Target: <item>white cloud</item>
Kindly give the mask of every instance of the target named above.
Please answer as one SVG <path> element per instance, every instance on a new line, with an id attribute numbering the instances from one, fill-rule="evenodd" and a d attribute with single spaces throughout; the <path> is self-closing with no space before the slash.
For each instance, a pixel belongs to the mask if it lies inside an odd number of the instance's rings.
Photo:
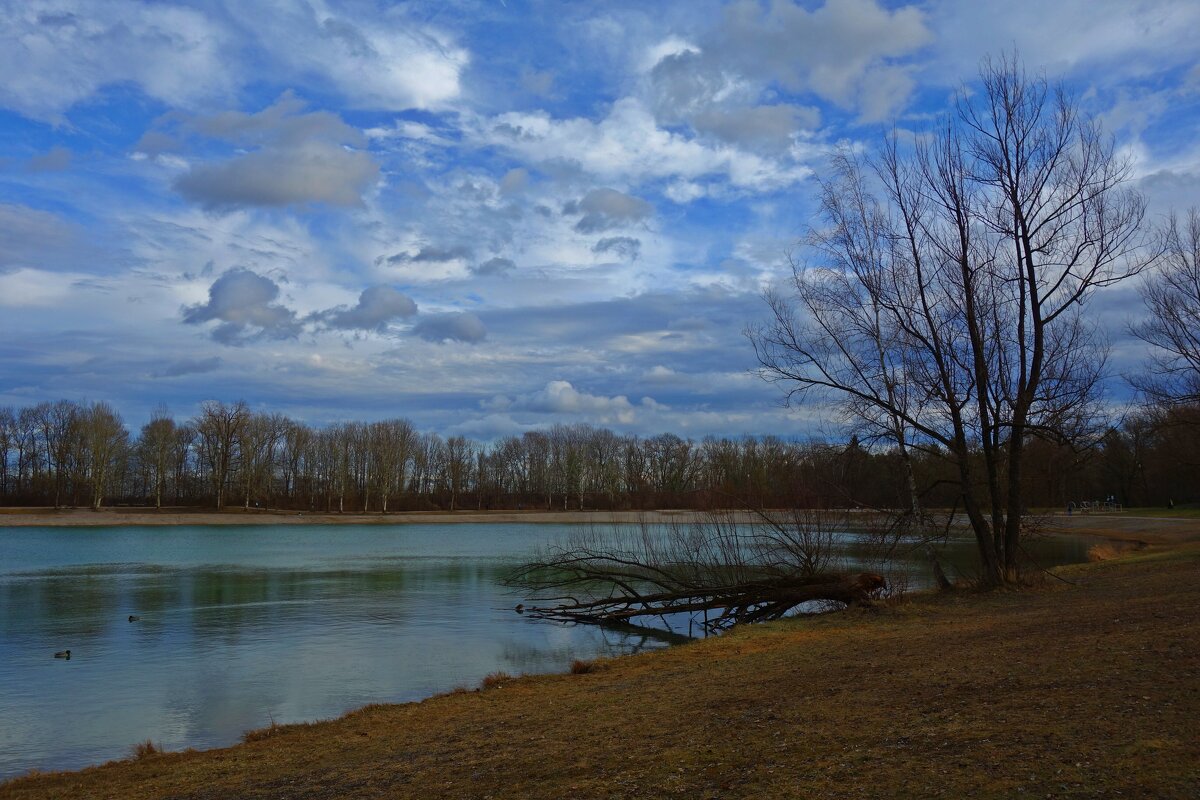
<path id="1" fill-rule="evenodd" d="M 227 33 L 200 10 L 162 5 L 119 1 L 83 4 L 52 0 L 28 0 L 6 6 L 4 25 L 0 25 L 0 72 L 7 77 L 0 84 L 0 104 L 33 118 L 58 122 L 70 107 L 105 86 L 125 81 L 134 82 L 152 97 L 174 106 L 189 106 L 201 100 L 227 95 L 233 84 L 225 64 Z"/>
<path id="2" fill-rule="evenodd" d="M 296 3 L 289 0 L 265 0 L 249 3 L 234 0 L 225 7 L 248 30 L 256 32 L 257 44 L 291 75 L 321 82 L 326 80 L 355 107 L 389 110 L 441 107 L 460 96 L 462 73 L 470 61 L 469 53 L 441 31 L 407 15 L 401 6 L 372 14 L 360 5 L 354 17 L 333 12 L 325 3 Z"/>
<path id="3" fill-rule="evenodd" d="M 725 176 L 735 187 L 759 190 L 782 188 L 806 177 L 810 173 L 806 167 L 770 159 L 724 144 L 705 144 L 659 127 L 653 115 L 636 98 L 626 97 L 614 103 L 608 115 L 598 122 L 582 118 L 558 120 L 543 112 L 509 112 L 488 120 L 477 121 L 474 136 L 479 143 L 506 149 L 533 163 L 555 160 L 578 163 L 583 170 L 606 181 L 632 183 L 661 178 L 695 179 L 704 176 Z"/>
<path id="4" fill-rule="evenodd" d="M 517 401 L 515 407 L 531 411 L 562 414 L 586 415 L 603 424 L 614 422 L 629 424 L 633 423 L 636 415 L 636 407 L 623 395 L 608 397 L 588 393 L 577 390 L 570 382 L 563 380 L 552 380 L 542 389 Z"/>

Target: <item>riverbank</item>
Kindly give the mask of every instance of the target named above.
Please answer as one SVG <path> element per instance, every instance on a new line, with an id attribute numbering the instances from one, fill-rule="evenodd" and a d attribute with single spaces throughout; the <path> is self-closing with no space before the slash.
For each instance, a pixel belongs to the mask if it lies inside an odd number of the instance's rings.
<path id="1" fill-rule="evenodd" d="M 413 704 L 369 707 L 336 720 L 261 732 L 246 744 L 221 750 L 155 755 L 72 773 L 33 776 L 0 786 L 0 797 L 244 798 L 307 797 L 908 797 L 1115 796 L 1194 797 L 1200 792 L 1200 566 L 1200 543 L 1152 547 L 1116 559 L 1061 569 L 1031 590 L 920 596 L 900 605 L 759 626 L 660 652 L 608 661 L 589 673 L 498 680 L 492 689 L 446 695 Z"/>

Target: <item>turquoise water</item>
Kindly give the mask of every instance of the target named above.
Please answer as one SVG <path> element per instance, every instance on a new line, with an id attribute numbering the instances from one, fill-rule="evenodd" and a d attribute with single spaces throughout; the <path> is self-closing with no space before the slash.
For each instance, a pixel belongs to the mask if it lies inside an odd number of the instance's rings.
<path id="1" fill-rule="evenodd" d="M 52 528 L 0 528 L 0 777 L 37 769 L 73 768 L 127 756 L 136 743 L 150 739 L 168 749 L 219 747 L 236 742 L 244 731 L 270 724 L 328 718 L 368 703 L 415 700 L 462 685 L 475 686 L 487 673 L 565 671 L 572 660 L 663 646 L 662 640 L 531 621 L 512 612 L 519 599 L 497 581 L 541 543 L 567 535 L 571 526 L 525 525 Z M 70 648 L 69 662 L 52 656 Z"/>
<path id="2" fill-rule="evenodd" d="M 666 646 L 662 638 L 531 620 L 511 610 L 522 598 L 500 584 L 500 578 L 545 543 L 566 540 L 580 529 L 569 525 L 473 524 L 465 525 L 58 528 L 0 528 L 0 778 L 37 770 L 76 768 L 129 755 L 134 745 L 148 739 L 168 750 L 222 746 L 237 742 L 245 731 L 268 725 L 333 717 L 367 703 L 417 700 L 462 685 L 473 687 L 489 672 L 523 673 L 565 671 L 573 659 L 634 652 Z M 1059 541 L 1047 545 L 1046 564 L 1082 560 L 1083 542 Z M 971 543 L 951 546 L 947 561 L 966 561 Z M 71 660 L 55 659 L 54 652 L 70 649 Z"/>

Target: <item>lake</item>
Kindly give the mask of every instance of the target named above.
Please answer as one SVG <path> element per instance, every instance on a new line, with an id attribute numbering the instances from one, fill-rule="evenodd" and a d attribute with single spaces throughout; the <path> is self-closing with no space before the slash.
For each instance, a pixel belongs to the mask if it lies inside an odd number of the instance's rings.
<path id="1" fill-rule="evenodd" d="M 630 653 L 667 646 L 667 638 L 531 620 L 512 611 L 523 598 L 500 584 L 501 577 L 545 543 L 567 540 L 579 527 L 543 524 L 442 524 L 432 525 L 61 528 L 0 528 L 0 779 L 29 771 L 76 768 L 130 755 L 133 745 L 148 739 L 168 750 L 235 744 L 245 731 L 269 725 L 333 717 L 368 703 L 411 701 L 462 686 L 475 687 L 487 673 L 565 672 L 573 659 Z M 1038 542 L 1039 559 L 1046 565 L 1084 560 L 1087 542 L 1064 538 Z M 968 564 L 972 543 L 961 541 L 946 548 L 949 563 Z M 53 658 L 54 652 L 70 649 L 71 660 Z M 913 586 L 922 583 L 923 571 L 915 565 Z"/>

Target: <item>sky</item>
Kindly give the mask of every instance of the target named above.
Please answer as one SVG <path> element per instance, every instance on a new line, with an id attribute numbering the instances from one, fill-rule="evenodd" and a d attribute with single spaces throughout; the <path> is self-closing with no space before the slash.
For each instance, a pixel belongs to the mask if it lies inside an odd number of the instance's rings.
<path id="1" fill-rule="evenodd" d="M 813 220 L 818 179 L 837 146 L 874 148 L 888 130 L 919 130 L 941 114 L 987 56 L 1016 50 L 1028 69 L 1064 83 L 1133 160 L 1133 177 L 1155 220 L 1200 202 L 1200 3 L 1115 0 L 877 2 L 873 0 L 806 2 L 344 2 L 309 0 L 210 0 L 206 2 L 0 0 L 0 405 L 23 406 L 50 399 L 110 402 L 136 427 L 160 404 L 185 419 L 205 400 L 238 401 L 314 424 L 404 416 L 423 430 L 488 440 L 558 423 L 589 423 L 638 434 L 809 436 L 836 423 L 822 406 L 783 408 L 780 389 L 760 380 L 745 328 L 767 319 L 762 292 L 788 279 L 788 256 Z M 1113 343 L 1114 387 L 1142 354 L 1123 332 L 1141 305 L 1133 286 L 1101 295 L 1089 310 Z"/>

